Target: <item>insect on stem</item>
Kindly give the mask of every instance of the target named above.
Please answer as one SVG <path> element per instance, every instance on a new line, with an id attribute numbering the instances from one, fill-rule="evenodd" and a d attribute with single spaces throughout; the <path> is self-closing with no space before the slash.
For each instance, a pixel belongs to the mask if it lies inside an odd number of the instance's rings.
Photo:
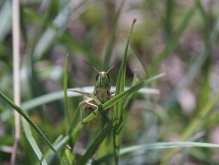
<path id="1" fill-rule="evenodd" d="M 111 94 L 110 91 L 110 78 L 108 74 L 109 71 L 122 61 L 123 60 L 121 60 L 109 68 L 107 72 L 101 71 L 101 72 L 98 70 L 88 62 L 87 61 L 83 61 L 86 63 L 90 66 L 98 73 L 96 76 L 96 80 L 94 88 L 93 94 L 88 93 L 86 92 L 74 90 L 71 90 L 71 91 L 79 93 L 88 97 L 83 101 L 79 103 L 80 111 L 80 123 L 83 123 L 83 112 L 81 112 L 85 109 L 88 109 L 94 113 L 96 109 L 97 110 L 99 111 L 99 114 L 101 110 L 102 112 L 102 104 L 106 103 L 108 101 L 115 96 L 115 94 Z M 88 128 L 89 128 L 92 130 L 96 130 L 101 123 L 101 115 L 96 115 L 96 118 L 94 119 L 90 122 L 92 124 L 88 124 Z"/>

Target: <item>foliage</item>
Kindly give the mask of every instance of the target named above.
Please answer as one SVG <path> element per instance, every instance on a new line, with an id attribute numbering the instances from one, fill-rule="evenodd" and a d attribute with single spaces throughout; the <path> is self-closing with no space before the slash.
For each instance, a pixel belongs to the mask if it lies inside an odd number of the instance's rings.
<path id="1" fill-rule="evenodd" d="M 14 120 L 13 108 L 22 116 L 21 135 L 18 148 L 16 164 L 112 164 L 184 164 L 188 163 L 199 164 L 219 164 L 217 155 L 219 127 L 218 123 L 219 115 L 218 107 L 219 93 L 218 87 L 219 74 L 218 51 L 219 15 L 218 11 L 219 3 L 215 1 L 175 1 L 171 0 L 161 1 L 109 1 L 67 0 L 39 1 L 21 0 L 20 5 L 20 34 L 22 39 L 20 43 L 21 59 L 21 107 L 16 106 L 12 100 L 13 96 L 13 82 L 12 35 L 12 5 L 10 1 L 2 0 L 0 4 L 0 127 L 0 164 L 9 164 L 14 140 Z M 99 104 L 100 111 L 84 115 L 83 123 L 79 123 L 80 118 L 78 104 L 83 98 L 77 93 L 73 93 L 71 89 L 85 91 L 81 94 L 92 93 L 95 80 L 95 71 L 91 70 L 83 61 L 86 60 L 100 70 L 108 70 L 111 65 L 122 59 L 122 63 L 110 71 L 112 91 L 116 93 L 115 97 L 104 104 Z M 95 132 L 89 131 L 86 127 L 87 122 L 91 121 L 97 114 L 113 106 L 115 110 L 108 112 L 114 119 L 105 126 L 100 128 Z M 128 33 L 132 28 L 132 20 L 137 19 L 133 32 Z"/>

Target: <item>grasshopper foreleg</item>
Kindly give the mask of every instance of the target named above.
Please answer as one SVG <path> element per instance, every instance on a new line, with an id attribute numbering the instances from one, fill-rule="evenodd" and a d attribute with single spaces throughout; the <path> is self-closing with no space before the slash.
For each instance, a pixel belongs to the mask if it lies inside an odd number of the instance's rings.
<path id="1" fill-rule="evenodd" d="M 94 99 L 93 98 L 89 98 L 89 99 L 83 101 L 79 104 L 80 110 L 80 123 L 82 123 L 83 119 L 83 109 L 85 108 L 94 110 L 98 109 L 98 106 L 94 104 Z"/>
<path id="2" fill-rule="evenodd" d="M 111 93 L 111 98 L 115 97 L 115 93 L 113 93 L 112 95 Z"/>

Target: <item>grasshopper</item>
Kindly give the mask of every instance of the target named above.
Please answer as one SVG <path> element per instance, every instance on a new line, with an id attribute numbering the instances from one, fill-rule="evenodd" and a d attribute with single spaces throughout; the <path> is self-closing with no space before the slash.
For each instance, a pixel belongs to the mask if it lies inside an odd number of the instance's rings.
<path id="1" fill-rule="evenodd" d="M 83 119 L 83 109 L 88 109 L 93 111 L 97 109 L 98 109 L 98 103 L 94 100 L 96 99 L 102 104 L 106 103 L 108 101 L 115 96 L 115 94 L 111 94 L 110 91 L 110 82 L 109 71 L 117 65 L 117 64 L 121 62 L 122 61 L 119 61 L 111 67 L 109 68 L 107 72 L 101 71 L 101 72 L 97 70 L 94 66 L 92 66 L 89 62 L 85 61 L 89 66 L 90 66 L 97 72 L 95 85 L 94 88 L 93 94 L 91 94 L 79 91 L 74 90 L 74 92 L 80 93 L 83 94 L 88 97 L 88 98 L 83 101 L 79 103 L 80 111 L 80 123 L 82 123 Z M 97 127 L 98 129 L 101 120 L 101 116 L 100 114 L 92 120 L 88 126 L 88 129 L 92 130 L 96 130 Z M 95 127 L 94 129 L 91 127 Z"/>

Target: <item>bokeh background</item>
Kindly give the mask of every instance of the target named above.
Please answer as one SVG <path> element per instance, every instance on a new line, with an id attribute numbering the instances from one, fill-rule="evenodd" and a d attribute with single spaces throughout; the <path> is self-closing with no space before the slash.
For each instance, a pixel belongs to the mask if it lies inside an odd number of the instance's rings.
<path id="1" fill-rule="evenodd" d="M 104 1 L 96 0 L 20 0 L 20 31 L 21 39 L 20 43 L 21 59 L 21 90 L 22 104 L 40 96 L 53 97 L 55 92 L 63 90 L 63 71 L 66 54 L 69 54 L 69 73 L 68 88 L 94 86 L 96 72 L 83 62 L 88 61 L 99 70 L 106 70 L 122 58 L 132 21 L 137 19 L 132 36 L 128 54 L 126 81 L 128 87 L 131 83 L 134 71 L 136 68 L 139 81 L 143 80 L 160 73 L 166 73 L 165 77 L 161 78 L 148 87 L 160 90 L 160 94 L 136 94 L 135 99 L 131 102 L 128 117 L 125 125 L 122 146 L 127 146 L 158 142 L 181 141 L 195 141 L 219 144 L 219 113 L 218 103 L 208 109 L 203 117 L 200 113 L 218 92 L 219 86 L 219 42 L 218 38 L 219 28 L 219 0 L 125 0 L 117 25 L 115 23 L 116 14 L 121 4 L 121 0 L 110 0 Z M 12 5 L 10 0 L 0 0 L 0 91 L 12 99 L 13 95 L 13 67 L 12 44 Z M 60 135 L 64 133 L 64 109 L 63 98 L 49 102 L 27 110 L 31 118 L 43 131 L 52 142 Z M 217 149 L 211 148 L 190 148 L 179 150 L 172 158 L 169 164 L 202 165 L 214 165 L 219 164 L 219 153 Z M 13 111 L 4 101 L 0 99 L 0 146 L 13 146 L 13 132 L 14 128 Z M 132 156 L 123 156 L 120 164 L 159 164 L 163 160 L 168 149 L 135 152 Z M 31 164 L 37 161 L 23 134 L 19 146 L 19 154 L 18 163 Z M 89 131 L 84 129 L 75 146 L 81 148 L 86 148 Z M 69 98 L 70 115 L 73 115 L 82 97 Z M 111 55 L 106 59 L 106 50 L 115 26 L 117 27 Z M 8 163 L 10 159 L 10 150 L 0 149 L 0 164 Z M 183 134 L 196 119 L 199 127 L 183 140 Z M 115 86 L 119 65 L 110 72 L 112 86 Z M 34 136 L 39 146 L 47 148 L 42 140 L 35 132 Z"/>

